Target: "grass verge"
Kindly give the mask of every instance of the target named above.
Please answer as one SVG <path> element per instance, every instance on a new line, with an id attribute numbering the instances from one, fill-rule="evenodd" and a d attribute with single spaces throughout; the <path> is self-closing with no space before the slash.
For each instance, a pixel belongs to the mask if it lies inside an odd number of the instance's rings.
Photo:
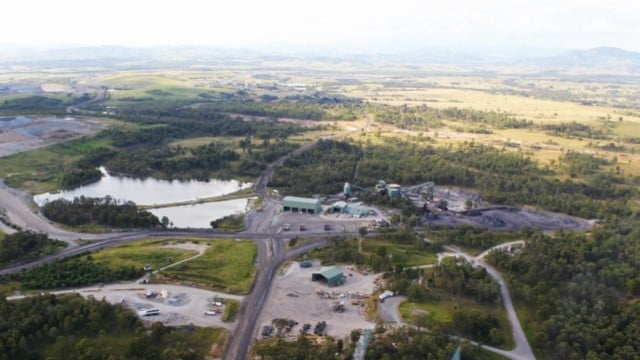
<path id="1" fill-rule="evenodd" d="M 224 312 L 222 316 L 222 321 L 225 322 L 231 322 L 235 321 L 236 318 L 240 308 L 240 304 L 238 301 L 234 300 L 227 299 L 226 301 L 225 299 L 225 308 Z"/>

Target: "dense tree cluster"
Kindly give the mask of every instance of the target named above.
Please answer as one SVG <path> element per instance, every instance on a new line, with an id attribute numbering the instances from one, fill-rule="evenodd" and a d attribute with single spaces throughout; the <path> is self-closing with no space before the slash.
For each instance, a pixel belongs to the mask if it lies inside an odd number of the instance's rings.
<path id="1" fill-rule="evenodd" d="M 530 233 L 531 229 L 526 229 L 521 232 L 510 233 L 508 232 L 494 232 L 481 228 L 464 225 L 459 227 L 450 229 L 444 229 L 433 232 L 430 236 L 439 243 L 457 245 L 465 248 L 478 249 L 484 250 L 501 243 L 512 241 L 526 237 Z"/>
<path id="2" fill-rule="evenodd" d="M 570 138 L 574 137 L 596 139 L 608 139 L 609 131 L 599 128 L 597 129 L 589 125 L 579 123 L 575 121 L 570 122 L 551 123 L 543 125 L 542 128 L 554 135 Z"/>
<path id="3" fill-rule="evenodd" d="M 85 146 L 79 160 L 63 174 L 61 182 L 63 187 L 67 188 L 84 184 L 100 179 L 100 172 L 94 168 L 105 165 L 111 172 L 139 177 L 151 176 L 168 179 L 192 179 L 207 180 L 213 177 L 228 178 L 232 176 L 256 176 L 271 162 L 299 146 L 284 140 L 289 136 L 299 132 L 303 129 L 295 125 L 273 121 L 245 121 L 240 118 L 213 113 L 193 113 L 194 118 L 188 118 L 191 112 L 165 113 L 160 110 L 153 111 L 149 109 L 150 113 L 130 114 L 129 121 L 141 124 L 137 129 L 108 128 L 96 136 L 96 140 L 109 142 L 114 146 L 110 148 L 102 146 Z M 199 136 L 245 136 L 244 140 L 238 141 L 243 153 L 238 152 L 233 143 L 212 142 L 208 144 L 189 148 L 168 145 L 171 141 Z M 262 139 L 261 143 L 252 141 L 252 139 Z M 158 113 L 157 117 L 150 117 L 154 113 Z"/>
<path id="4" fill-rule="evenodd" d="M 458 345 L 447 335 L 437 328 L 428 332 L 419 330 L 409 327 L 403 327 L 393 331 L 373 338 L 367 349 L 366 358 L 371 360 L 410 359 L 422 360 L 441 359 L 450 359 Z"/>
<path id="5" fill-rule="evenodd" d="M 160 225 L 160 222 L 156 216 L 144 210 L 139 210 L 135 204 L 130 202 L 121 204 L 109 197 L 101 198 L 82 197 L 78 197 L 73 200 L 59 199 L 48 202 L 43 206 L 43 212 L 46 217 L 54 221 L 71 226 L 75 226 L 89 224 L 98 224 L 106 226 L 124 228 L 134 228 L 155 227 Z"/>
<path id="6" fill-rule="evenodd" d="M 500 298 L 499 285 L 487 274 L 486 269 L 480 267 L 476 268 L 466 261 L 456 258 L 451 257 L 442 259 L 439 265 L 434 268 L 427 278 L 429 286 L 445 289 L 449 293 L 457 297 L 461 296 L 472 299 L 480 303 L 489 303 L 496 304 L 500 303 Z"/>
<path id="7" fill-rule="evenodd" d="M 63 189 L 70 189 L 95 182 L 101 179 L 102 173 L 98 169 L 94 168 L 89 168 L 80 167 L 73 169 L 69 170 L 64 173 L 60 182 Z"/>
<path id="8" fill-rule="evenodd" d="M 596 173 L 600 170 L 601 166 L 607 165 L 610 163 L 606 159 L 600 158 L 590 154 L 585 154 L 573 152 L 566 152 L 560 159 L 561 164 L 566 168 L 565 172 L 572 177 L 581 176 L 592 175 Z"/>
<path id="9" fill-rule="evenodd" d="M 504 344 L 505 333 L 510 329 L 503 329 L 498 319 L 493 315 L 477 309 L 472 308 L 470 309 L 464 309 L 456 310 L 453 314 L 453 320 L 449 329 L 453 332 L 467 337 L 471 339 L 495 346 L 499 346 Z"/>
<path id="10" fill-rule="evenodd" d="M 400 106 L 380 105 L 376 105 L 369 109 L 372 113 L 376 115 L 376 120 L 385 123 L 393 124 L 401 128 L 415 130 L 426 130 L 432 128 L 439 128 L 443 126 L 445 120 L 454 122 L 481 125 L 496 128 L 521 128 L 531 126 L 532 122 L 524 119 L 518 119 L 509 114 L 492 111 L 481 111 L 469 109 L 450 108 L 442 109 L 431 108 L 424 105 L 413 107 L 405 105 Z"/>
<path id="11" fill-rule="evenodd" d="M 51 96 L 45 95 L 31 95 L 4 100 L 0 106 L 0 114 L 7 115 L 15 115 L 34 114 L 34 113 L 50 115 L 54 114 L 67 115 L 66 110 L 68 106 L 76 105 L 87 101 L 91 99 L 91 95 L 87 93 L 76 95 L 69 93 L 63 98 L 55 95 Z"/>
<path id="12" fill-rule="evenodd" d="M 640 352 L 640 329 L 636 326 L 640 321 L 640 307 L 636 300 L 640 293 L 640 261 L 637 245 L 640 240 L 640 233 L 637 219 L 612 220 L 604 226 L 594 229 L 591 235 L 559 232 L 554 238 L 537 232 L 528 239 L 527 246 L 521 254 L 511 256 L 499 251 L 492 252 L 488 258 L 494 265 L 507 274 L 514 298 L 528 309 L 535 332 L 532 340 L 542 357 L 577 359 L 626 359 L 636 357 Z"/>
<path id="13" fill-rule="evenodd" d="M 0 277 L 0 281 L 20 281 L 23 289 L 53 289 L 69 287 L 75 287 L 103 283 L 107 283 L 122 280 L 131 280 L 142 276 L 144 272 L 142 268 L 136 268 L 132 266 L 123 266 L 116 268 L 111 267 L 105 264 L 95 261 L 90 257 L 78 257 L 62 260 L 58 260 L 14 274 L 6 275 Z"/>
<path id="14" fill-rule="evenodd" d="M 296 156 L 291 157 L 286 160 L 284 165 L 275 172 L 270 185 L 284 189 L 285 193 L 300 195 L 325 194 L 335 193 L 340 191 L 345 182 L 353 178 L 357 164 L 362 155 L 360 148 L 345 142 L 339 142 L 328 140 L 320 140 L 315 147 Z"/>
<path id="15" fill-rule="evenodd" d="M 244 215 L 242 214 L 232 214 L 222 218 L 211 221 L 210 224 L 212 228 L 228 232 L 238 232 L 244 230 L 245 226 Z"/>
<path id="16" fill-rule="evenodd" d="M 140 320 L 128 309 L 92 299 L 85 300 L 79 295 L 67 295 L 63 296 L 45 295 L 32 297 L 17 301 L 8 302 L 4 297 L 0 298 L 0 359 L 94 359 L 98 360 L 143 359 L 202 359 L 207 354 L 197 345 L 198 330 L 190 328 L 166 328 L 160 322 L 154 323 L 147 332 Z"/>
<path id="17" fill-rule="evenodd" d="M 66 243 L 56 240 L 50 239 L 46 234 L 29 231 L 21 231 L 8 235 L 0 236 L 0 265 L 3 266 L 8 264 L 28 261 L 52 253 L 61 248 L 65 247 Z"/>
<path id="18" fill-rule="evenodd" d="M 61 99 L 37 95 L 24 97 L 7 100 L 4 100 L 0 109 L 3 114 L 19 114 L 41 112 L 50 112 L 54 113 L 61 112 L 64 106 L 64 102 Z"/>
<path id="19" fill-rule="evenodd" d="M 326 340 L 321 346 L 304 336 L 300 336 L 296 342 L 285 342 L 284 339 L 280 338 L 274 342 L 260 342 L 256 344 L 253 350 L 254 354 L 261 360 L 316 360 L 335 359 L 337 354 L 342 358 L 346 359 L 352 357 L 344 350 L 343 340 L 336 341 L 332 338 L 326 338 Z"/>

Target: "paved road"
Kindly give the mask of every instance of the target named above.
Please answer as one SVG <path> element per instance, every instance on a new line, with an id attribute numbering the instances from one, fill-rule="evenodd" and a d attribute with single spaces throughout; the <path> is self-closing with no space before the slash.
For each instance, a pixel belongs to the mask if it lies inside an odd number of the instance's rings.
<path id="1" fill-rule="evenodd" d="M 285 254 L 282 239 L 270 238 L 255 242 L 258 246 L 258 273 L 256 277 L 250 294 L 246 296 L 238 316 L 238 327 L 230 339 L 225 352 L 224 359 L 232 360 L 241 359 L 247 359 L 251 344 L 257 335 L 258 329 L 257 321 L 259 317 L 270 290 L 273 279 L 279 267 L 288 259 L 296 257 L 312 249 L 326 245 L 327 234 L 317 234 L 320 238 L 304 245 Z M 301 153 L 310 149 L 318 143 L 319 139 L 311 143 L 307 144 L 280 158 L 270 165 L 265 170 L 259 177 L 255 185 L 256 192 L 265 202 L 265 208 L 262 216 L 257 215 L 256 210 L 252 210 L 247 217 L 247 228 L 253 230 L 260 230 L 264 228 L 263 222 L 265 218 L 270 218 L 274 211 L 274 204 L 267 191 L 267 187 L 275 168 L 282 165 L 287 158 Z M 332 139 L 338 139 L 356 132 L 360 129 L 356 128 L 328 138 Z M 365 127 L 369 127 L 371 119 L 368 115 Z M 304 235 L 308 238 L 309 234 Z"/>
<path id="2" fill-rule="evenodd" d="M 81 233 L 63 230 L 57 227 L 41 215 L 37 208 L 32 208 L 28 205 L 30 201 L 29 195 L 14 189 L 7 187 L 1 179 L 0 182 L 0 206 L 6 211 L 6 215 L 11 222 L 26 230 L 31 230 L 48 234 L 52 238 L 66 242 L 70 248 L 78 245 L 77 239 L 92 240 L 99 240 L 121 235 L 122 233 L 116 234 L 112 233 L 106 234 L 95 234 Z"/>
<path id="3" fill-rule="evenodd" d="M 232 360 L 239 359 L 247 359 L 251 344 L 256 337 L 259 329 L 258 319 L 269 293 L 273 279 L 281 265 L 287 260 L 301 255 L 313 249 L 327 245 L 327 239 L 320 238 L 306 244 L 289 252 L 285 253 L 282 239 L 269 239 L 270 241 L 264 241 L 262 255 L 271 254 L 258 259 L 260 263 L 258 273 L 254 281 L 254 285 L 250 293 L 245 298 L 238 316 L 238 326 L 233 334 L 232 334 L 225 353 L 224 358 Z M 272 246 L 272 252 L 265 248 L 270 245 Z"/>
<path id="4" fill-rule="evenodd" d="M 407 299 L 405 296 L 394 296 L 385 299 L 384 301 L 378 304 L 378 314 L 382 321 L 389 322 L 394 322 L 399 325 L 404 325 L 402 318 L 399 311 L 399 307 L 400 303 Z"/>
<path id="5" fill-rule="evenodd" d="M 513 338 L 516 346 L 513 350 L 507 351 L 483 345 L 482 347 L 493 352 L 498 353 L 511 359 L 521 360 L 526 360 L 535 359 L 535 356 L 530 346 L 519 321 L 507 286 L 500 273 L 491 266 L 483 261 L 484 257 L 489 251 L 483 253 L 477 257 L 473 257 L 461 251 L 457 248 L 452 246 L 444 246 L 445 249 L 452 252 L 457 256 L 463 257 L 472 264 L 485 268 L 490 276 L 499 283 L 502 299 L 511 325 Z M 499 248 L 509 245 L 502 244 L 488 250 Z M 519 243 L 514 241 L 512 244 Z"/>

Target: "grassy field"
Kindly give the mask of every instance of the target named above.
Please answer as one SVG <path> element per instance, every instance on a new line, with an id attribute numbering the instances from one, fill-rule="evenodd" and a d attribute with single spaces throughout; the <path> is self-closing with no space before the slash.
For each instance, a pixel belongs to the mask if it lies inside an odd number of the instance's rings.
<path id="1" fill-rule="evenodd" d="M 393 264 L 402 264 L 406 266 L 414 266 L 432 264 L 437 263 L 437 255 L 433 253 L 428 252 L 418 249 L 414 244 L 401 244 L 375 239 L 368 239 L 368 238 L 362 241 L 362 252 L 369 254 L 376 254 L 381 247 L 386 247 L 388 256 L 391 256 L 391 260 Z"/>
<path id="2" fill-rule="evenodd" d="M 181 281 L 191 282 L 224 292 L 240 294 L 246 294 L 251 287 L 255 274 L 254 261 L 257 251 L 255 244 L 249 241 L 238 241 L 230 239 L 206 241 L 210 246 L 202 256 L 169 269 L 163 272 L 168 277 Z"/>
<path id="3" fill-rule="evenodd" d="M 166 239 L 161 240 L 143 241 L 102 250 L 95 253 L 91 254 L 92 258 L 109 266 L 115 268 L 126 266 L 133 266 L 137 268 L 141 268 L 148 264 L 155 270 L 163 266 L 197 255 L 197 251 L 169 247 L 176 244 L 176 240 Z"/>

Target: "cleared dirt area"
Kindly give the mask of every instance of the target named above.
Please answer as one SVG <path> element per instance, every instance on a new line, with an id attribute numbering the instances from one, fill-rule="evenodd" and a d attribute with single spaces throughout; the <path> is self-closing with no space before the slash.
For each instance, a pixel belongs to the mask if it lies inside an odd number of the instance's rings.
<path id="1" fill-rule="evenodd" d="M 318 322 L 326 321 L 325 334 L 339 338 L 347 336 L 353 329 L 374 329 L 375 323 L 365 320 L 365 307 L 355 303 L 364 303 L 363 298 L 372 294 L 376 287 L 374 281 L 377 275 L 373 274 L 363 275 L 344 266 L 338 266 L 346 277 L 344 285 L 329 288 L 326 283 L 321 281 L 315 282 L 311 280 L 312 274 L 320 269 L 319 263 L 314 261 L 311 268 L 301 268 L 299 262 L 293 262 L 285 269 L 284 274 L 275 278 L 259 320 L 261 332 L 265 326 L 273 325 L 273 319 L 289 319 L 298 322 L 291 330 L 290 334 L 299 334 L 304 324 L 310 324 L 309 334 L 313 334 L 313 330 Z M 343 312 L 335 311 L 331 308 L 341 304 L 345 307 Z M 253 334 L 262 340 L 262 333 Z"/>
<path id="2" fill-rule="evenodd" d="M 81 120 L 73 118 L 67 118 L 63 119 L 52 117 L 41 117 L 35 118 L 23 116 L 17 116 L 15 117 L 0 117 L 0 157 L 9 155 L 20 152 L 33 150 L 33 149 L 70 138 L 94 133 L 98 131 L 102 128 L 102 123 L 96 120 Z"/>

